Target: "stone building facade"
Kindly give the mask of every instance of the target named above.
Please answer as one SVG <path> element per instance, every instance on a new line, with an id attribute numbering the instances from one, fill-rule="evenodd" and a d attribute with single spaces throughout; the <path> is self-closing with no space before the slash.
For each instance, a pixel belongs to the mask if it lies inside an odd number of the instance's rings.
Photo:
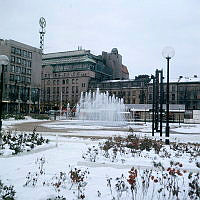
<path id="1" fill-rule="evenodd" d="M 8 112 L 28 113 L 32 110 L 38 110 L 39 108 L 40 91 L 41 85 L 41 68 L 42 58 L 40 49 L 12 40 L 6 40 L 0 39 L 0 54 L 8 56 L 10 62 L 8 66 L 4 69 L 3 92 L 3 111 Z"/>
<path id="2" fill-rule="evenodd" d="M 122 64 L 122 56 L 118 53 L 118 49 L 117 48 L 113 48 L 111 52 L 111 53 L 106 52 L 102 52 L 102 59 L 105 65 L 106 65 L 112 68 L 113 73 L 112 74 L 112 80 L 121 80 L 125 79 L 125 80 L 129 79 L 129 74 L 128 70 L 126 66 Z"/>
<path id="3" fill-rule="evenodd" d="M 141 76 L 136 76 L 135 79 L 121 80 L 113 80 L 103 81 L 99 83 L 96 84 L 92 83 L 89 86 L 89 90 L 95 91 L 97 87 L 98 88 L 99 88 L 101 92 L 105 92 L 108 91 L 111 96 L 114 95 L 115 97 L 122 98 L 124 99 L 124 103 L 127 104 L 143 104 L 147 103 L 147 97 L 146 99 L 147 93 L 147 89 L 148 89 L 147 85 L 150 81 L 150 79 L 148 75 L 139 75 Z"/>
<path id="4" fill-rule="evenodd" d="M 103 55 L 97 56 L 91 54 L 89 50 L 74 50 L 76 51 L 71 51 L 52 53 L 44 54 L 42 60 L 43 60 L 42 69 L 42 94 L 41 98 L 43 110 L 58 109 L 61 105 L 61 101 L 64 108 L 69 103 L 71 107 L 76 105 L 80 98 L 81 92 L 87 92 L 91 82 L 96 84 L 103 81 L 109 80 L 113 78 L 113 73 L 118 73 L 118 68 L 114 66 L 107 65 L 106 59 L 103 59 Z M 127 77 L 128 71 L 126 67 L 121 65 L 123 73 L 121 73 L 121 78 Z M 109 60 L 113 60 L 110 57 Z"/>
<path id="5" fill-rule="evenodd" d="M 181 76 L 177 79 L 173 80 L 170 81 L 169 88 L 169 103 L 172 104 L 184 104 L 186 110 L 200 110 L 200 78 L 195 75 L 194 77 L 185 77 Z M 152 103 L 153 95 L 153 88 L 152 84 L 148 84 L 147 94 L 148 102 L 150 105 Z M 164 104 L 166 101 L 166 83 L 164 83 Z"/>

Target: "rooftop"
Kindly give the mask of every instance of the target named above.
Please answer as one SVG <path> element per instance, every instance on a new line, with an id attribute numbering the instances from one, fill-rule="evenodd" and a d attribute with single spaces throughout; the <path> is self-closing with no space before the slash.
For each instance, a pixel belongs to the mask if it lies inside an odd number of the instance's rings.
<path id="1" fill-rule="evenodd" d="M 90 54 L 90 50 L 75 50 L 73 51 L 66 51 L 62 52 L 48 53 L 43 55 L 42 57 L 44 60 L 47 59 L 61 58 L 64 57 L 81 56 Z"/>

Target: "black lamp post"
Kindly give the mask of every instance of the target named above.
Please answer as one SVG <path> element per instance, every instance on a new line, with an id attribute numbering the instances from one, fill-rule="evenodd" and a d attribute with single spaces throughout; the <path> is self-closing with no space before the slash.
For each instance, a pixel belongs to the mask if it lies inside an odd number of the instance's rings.
<path id="1" fill-rule="evenodd" d="M 168 144 L 169 144 L 169 133 L 170 129 L 169 122 L 169 62 L 171 58 L 175 55 L 175 52 L 173 48 L 171 47 L 165 47 L 162 52 L 163 57 L 167 60 L 167 78 L 166 93 L 166 138 L 165 143 Z"/>
<path id="2" fill-rule="evenodd" d="M 1 74 L 1 78 L 0 93 L 0 143 L 1 145 L 2 136 L 1 132 L 2 126 L 2 111 L 3 103 L 2 105 L 3 90 L 3 82 L 4 76 L 3 78 L 4 72 L 4 66 L 7 65 L 8 65 L 9 61 L 8 57 L 4 55 L 0 55 L 0 66 L 2 66 Z"/>

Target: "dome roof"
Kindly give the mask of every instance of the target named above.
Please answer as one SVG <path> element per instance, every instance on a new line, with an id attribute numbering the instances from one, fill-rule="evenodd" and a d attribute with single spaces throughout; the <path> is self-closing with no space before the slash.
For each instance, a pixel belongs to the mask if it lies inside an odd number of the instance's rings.
<path id="1" fill-rule="evenodd" d="M 118 49 L 117 48 L 113 48 L 111 52 L 111 53 L 116 54 L 118 54 Z"/>

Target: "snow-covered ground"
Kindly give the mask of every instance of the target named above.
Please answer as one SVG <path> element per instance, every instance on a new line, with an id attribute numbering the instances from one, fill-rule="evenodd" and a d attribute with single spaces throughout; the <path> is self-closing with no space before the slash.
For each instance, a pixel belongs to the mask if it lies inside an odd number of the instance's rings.
<path id="1" fill-rule="evenodd" d="M 13 118 L 7 119 L 2 121 L 2 128 L 4 129 L 8 128 L 17 124 L 20 124 L 28 122 L 39 122 L 48 121 L 46 120 L 42 120 L 34 119 L 28 116 L 25 116 L 25 119 L 21 120 L 16 120 Z"/>
<path id="2" fill-rule="evenodd" d="M 106 139 L 97 140 L 89 139 L 85 139 L 78 137 L 65 137 L 65 133 L 59 133 L 59 124 L 66 129 L 70 127 L 75 129 L 66 134 L 72 136 L 114 136 L 116 135 L 127 136 L 128 132 L 108 130 L 109 128 L 105 130 L 98 130 L 98 126 L 91 126 L 89 130 L 85 130 L 84 126 L 68 125 L 58 121 L 58 124 L 43 124 L 50 128 L 56 128 L 54 133 L 50 132 L 41 134 L 52 141 L 50 143 L 50 148 L 44 148 L 36 151 L 32 151 L 9 157 L 0 157 L 0 180 L 9 185 L 14 185 L 17 199 L 22 200 L 45 200 L 49 198 L 54 197 L 58 194 L 52 184 L 50 184 L 55 176 L 59 177 L 60 172 L 66 173 L 68 177 L 61 188 L 60 195 L 65 197 L 70 200 L 77 199 L 77 190 L 75 186 L 71 186 L 69 175 L 69 171 L 75 167 L 82 170 L 88 169 L 89 173 L 86 182 L 87 182 L 84 193 L 87 200 L 94 200 L 99 199 L 104 200 L 108 200 L 112 199 L 111 190 L 108 186 L 108 179 L 112 178 L 111 183 L 112 193 L 116 198 L 129 200 L 131 196 L 131 192 L 123 192 L 123 194 L 120 198 L 115 186 L 116 182 L 115 178 L 124 174 L 127 186 L 129 186 L 127 181 L 131 167 L 137 168 L 140 175 L 142 175 L 146 169 L 154 171 L 152 173 L 155 177 L 159 169 L 154 169 L 152 161 L 161 162 L 166 167 L 170 166 L 169 162 L 172 160 L 183 163 L 183 169 L 187 170 L 186 174 L 183 175 L 185 183 L 180 187 L 187 187 L 188 180 L 186 180 L 189 172 L 193 172 L 200 171 L 195 165 L 195 162 L 190 162 L 189 156 L 179 157 L 175 157 L 170 159 L 160 158 L 153 153 L 144 151 L 141 157 L 130 158 L 128 155 L 125 162 L 112 162 L 100 156 L 96 162 L 90 162 L 82 158 L 82 155 L 91 147 L 98 147 L 98 142 L 104 142 Z M 200 142 L 200 136 L 197 131 L 200 127 L 199 125 L 191 125 L 189 133 L 196 133 L 195 135 L 185 134 L 170 134 L 170 141 L 191 142 Z M 28 172 L 34 173 L 38 171 L 38 159 L 43 158 L 44 162 L 44 168 L 45 174 L 38 175 L 38 181 L 35 187 L 29 186 L 24 186 Z M 150 136 L 151 127 L 150 123 L 146 124 L 142 123 L 141 124 L 131 125 L 131 127 L 141 131 L 133 132 L 141 137 L 146 136 Z M 138 192 L 137 199 L 164 199 L 157 194 L 152 193 L 156 187 L 154 189 L 154 182 L 151 182 L 149 193 L 146 197 L 142 196 L 142 190 Z M 5 129 L 17 123 L 36 121 L 29 118 L 30 119 L 15 121 L 3 121 L 3 126 Z M 187 133 L 187 129 L 188 125 L 182 125 L 182 129 L 178 128 L 177 124 L 173 124 L 173 130 L 178 132 Z M 200 162 L 200 158 L 198 156 L 196 161 Z M 166 147 L 168 153 L 172 151 Z M 155 136 L 159 138 L 159 133 Z M 137 181 L 140 181 L 139 177 Z M 57 141 L 58 143 L 56 148 Z"/>

